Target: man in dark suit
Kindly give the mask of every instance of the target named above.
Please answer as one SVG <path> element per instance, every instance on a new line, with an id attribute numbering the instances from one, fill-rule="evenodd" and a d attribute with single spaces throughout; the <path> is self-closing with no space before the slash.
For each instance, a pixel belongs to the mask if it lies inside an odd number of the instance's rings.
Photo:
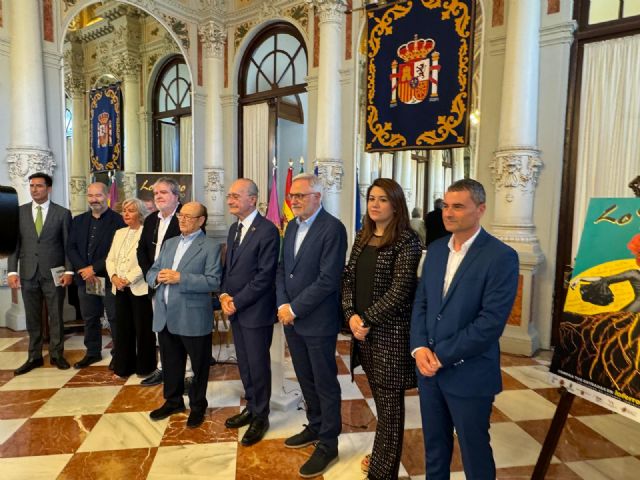
<path id="1" fill-rule="evenodd" d="M 49 198 L 52 188 L 52 179 L 48 174 L 38 172 L 29 176 L 29 185 L 32 202 L 22 205 L 19 210 L 19 225 L 18 240 L 15 252 L 8 259 L 8 284 L 11 289 L 21 288 L 25 309 L 27 329 L 29 334 L 29 350 L 27 362 L 14 371 L 14 375 L 21 375 L 43 365 L 42 350 L 43 338 L 41 321 L 42 315 L 42 300 L 46 301 L 49 319 L 49 362 L 61 369 L 68 369 L 69 365 L 63 355 L 64 343 L 63 305 L 65 292 L 64 288 L 72 282 L 73 274 L 71 265 L 66 255 L 66 248 L 71 219 L 70 211 L 52 202 Z M 56 285 L 50 269 L 64 266 L 64 272 Z"/>
<path id="2" fill-rule="evenodd" d="M 180 235 L 180 230 L 176 213 L 180 211 L 179 194 L 179 184 L 171 177 L 160 177 L 153 186 L 154 203 L 159 212 L 151 214 L 145 219 L 137 251 L 138 262 L 145 277 L 154 262 L 158 257 L 163 243 L 169 239 Z M 150 386 L 159 384 L 163 382 L 162 363 L 161 357 L 156 371 L 141 381 L 141 386 Z"/>
<path id="3" fill-rule="evenodd" d="M 230 213 L 239 219 L 230 228 L 227 241 L 227 249 L 220 298 L 222 309 L 230 318 L 239 370 L 245 391 L 246 406 L 242 412 L 227 419 L 225 425 L 229 428 L 237 428 L 251 424 L 241 441 L 244 446 L 253 445 L 262 439 L 269 427 L 268 417 L 271 388 L 270 349 L 273 334 L 273 326 L 276 321 L 275 277 L 278 261 L 280 242 L 279 232 L 275 225 L 260 215 L 256 209 L 258 189 L 255 183 L 248 179 L 238 179 L 231 186 L 227 195 L 227 203 Z"/>
<path id="4" fill-rule="evenodd" d="M 300 469 L 299 474 L 305 478 L 320 475 L 338 459 L 338 437 L 341 431 L 340 394 L 335 355 L 338 333 L 342 324 L 339 298 L 340 280 L 345 263 L 346 247 L 346 230 L 342 223 L 323 209 L 321 205 L 322 191 L 321 179 L 312 174 L 300 174 L 293 179 L 289 196 L 296 220 L 289 223 L 284 237 L 283 254 L 276 277 L 278 319 L 283 325 L 294 368 L 307 406 L 307 416 L 309 423 L 302 432 L 287 439 L 284 446 L 296 449 L 316 442 L 316 447 L 311 457 Z"/>
<path id="5" fill-rule="evenodd" d="M 190 411 L 186 427 L 195 428 L 203 423 L 208 403 L 206 398 L 211 352 L 211 335 L 213 323 L 213 307 L 211 292 L 219 290 L 221 274 L 220 246 L 206 236 L 201 228 L 206 224 L 207 212 L 204 206 L 196 202 L 191 202 L 184 205 L 178 215 L 181 235 L 168 240 L 146 276 L 147 283 L 156 291 L 153 324 L 153 329 L 158 335 L 164 370 L 164 386 L 163 391 L 165 402 L 161 407 L 149 413 L 152 420 L 159 420 L 184 410 L 184 378 L 187 356 L 191 358 L 194 375 L 193 383 L 189 391 Z"/>
<path id="6" fill-rule="evenodd" d="M 84 320 L 84 343 L 87 349 L 84 358 L 74 364 L 74 368 L 81 369 L 101 360 L 102 339 L 101 332 L 101 317 L 106 308 L 112 339 L 115 338 L 115 298 L 111 290 L 111 283 L 106 270 L 106 259 L 116 230 L 126 226 L 121 215 L 110 209 L 107 204 L 108 190 L 105 184 L 98 182 L 89 185 L 87 194 L 90 210 L 75 217 L 72 222 L 67 249 L 67 255 L 76 273 L 75 277 L 82 316 Z M 87 284 L 97 285 L 102 277 L 105 283 L 104 296 L 87 293 Z"/>
<path id="7" fill-rule="evenodd" d="M 459 441 L 466 478 L 494 480 L 496 473 L 489 437 L 489 420 L 495 395 L 501 391 L 499 339 L 504 329 L 517 292 L 519 268 L 518 255 L 513 249 L 480 228 L 480 220 L 485 211 L 485 190 L 476 180 L 466 179 L 453 183 L 445 194 L 443 214 L 445 226 L 453 235 L 435 241 L 428 250 L 413 308 L 411 326 L 411 351 L 416 360 L 426 456 L 426 473 L 429 480 L 449 479 L 454 427 Z"/>
<path id="8" fill-rule="evenodd" d="M 443 220 L 443 200 L 439 198 L 435 200 L 434 210 L 428 212 L 425 217 L 426 239 L 425 244 L 427 247 L 434 241 L 450 234 L 446 229 Z"/>

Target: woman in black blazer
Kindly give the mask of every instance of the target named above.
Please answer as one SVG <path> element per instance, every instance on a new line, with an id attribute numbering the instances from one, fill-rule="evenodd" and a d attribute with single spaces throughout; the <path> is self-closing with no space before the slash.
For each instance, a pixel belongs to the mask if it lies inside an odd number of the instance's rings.
<path id="1" fill-rule="evenodd" d="M 357 233 L 348 264 L 345 268 L 342 281 L 342 301 L 345 318 L 353 335 L 351 353 L 351 371 L 362 364 L 372 391 L 377 410 L 378 420 L 372 455 L 368 457 L 368 478 L 378 480 L 396 479 L 399 470 L 404 428 L 404 391 L 416 387 L 415 362 L 409 352 L 409 338 L 411 311 L 417 279 L 417 269 L 421 254 L 421 244 L 418 236 L 411 228 L 404 194 L 400 185 L 391 179 L 379 178 L 367 190 L 367 207 L 362 230 Z"/>

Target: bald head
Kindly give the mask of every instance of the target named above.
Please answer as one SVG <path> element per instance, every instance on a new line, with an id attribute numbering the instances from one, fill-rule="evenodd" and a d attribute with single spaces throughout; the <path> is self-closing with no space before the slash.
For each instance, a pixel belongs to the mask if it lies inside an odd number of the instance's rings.
<path id="1" fill-rule="evenodd" d="M 87 191 L 87 199 L 93 216 L 99 217 L 108 207 L 107 203 L 108 191 L 106 184 L 99 182 L 94 182 L 89 185 Z"/>
<path id="2" fill-rule="evenodd" d="M 257 185 L 251 179 L 241 178 L 233 182 L 227 194 L 227 203 L 230 213 L 242 220 L 251 214 L 256 208 L 258 193 Z"/>
<path id="3" fill-rule="evenodd" d="M 206 212 L 206 207 L 198 202 L 188 202 L 182 206 L 181 211 L 177 214 L 180 230 L 183 235 L 189 235 L 195 232 L 203 226 L 206 220 L 207 210 Z"/>

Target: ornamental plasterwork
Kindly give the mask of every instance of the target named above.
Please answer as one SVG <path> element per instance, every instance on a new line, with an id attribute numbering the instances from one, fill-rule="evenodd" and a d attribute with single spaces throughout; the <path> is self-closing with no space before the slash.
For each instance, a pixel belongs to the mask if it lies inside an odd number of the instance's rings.
<path id="1" fill-rule="evenodd" d="M 118 76 L 127 75 L 137 75 L 141 67 L 141 63 L 140 56 L 136 53 L 127 51 L 120 54 L 116 60 L 112 64 L 112 69 L 117 72 L 118 72 Z"/>
<path id="2" fill-rule="evenodd" d="M 28 181 L 27 177 L 32 173 L 39 172 L 43 172 L 53 176 L 53 171 L 56 164 L 53 158 L 52 152 L 48 150 L 33 148 L 7 148 L 7 160 L 9 176 L 14 185 L 27 185 Z"/>
<path id="3" fill-rule="evenodd" d="M 292 6 L 287 9 L 283 10 L 283 14 L 285 17 L 289 17 L 295 20 L 308 32 L 309 26 L 309 10 L 308 5 L 304 3 L 301 3 L 296 5 Z"/>
<path id="4" fill-rule="evenodd" d="M 86 178 L 82 177 L 71 177 L 69 183 L 70 190 L 71 196 L 80 195 L 86 193 L 87 183 Z"/>
<path id="5" fill-rule="evenodd" d="M 234 45 L 236 50 L 244 37 L 249 31 L 256 23 L 255 21 L 248 21 L 236 26 L 234 33 Z"/>
<path id="6" fill-rule="evenodd" d="M 318 176 L 323 180 L 325 192 L 340 193 L 342 190 L 342 181 L 344 173 L 344 169 L 341 161 L 330 159 L 323 160 L 319 158 L 318 163 Z"/>
<path id="7" fill-rule="evenodd" d="M 205 57 L 223 58 L 224 52 L 224 47 L 227 36 L 225 31 L 221 25 L 213 21 L 209 21 L 199 26 L 199 35 L 205 50 Z"/>
<path id="8" fill-rule="evenodd" d="M 209 197 L 212 202 L 216 202 L 224 192 L 224 185 L 223 181 L 224 175 L 224 169 L 218 168 L 204 167 L 205 179 L 204 192 Z"/>
<path id="9" fill-rule="evenodd" d="M 347 6 L 346 0 L 305 0 L 305 3 L 311 5 L 317 9 L 320 23 L 342 23 Z"/>
<path id="10" fill-rule="evenodd" d="M 171 30 L 175 33 L 179 40 L 185 50 L 189 50 L 190 46 L 189 32 L 188 25 L 183 21 L 175 18 L 168 15 L 164 15 L 164 18 Z"/>
<path id="11" fill-rule="evenodd" d="M 494 157 L 489 166 L 492 173 L 492 182 L 496 187 L 496 191 L 507 190 L 505 198 L 509 203 L 514 200 L 513 189 L 524 193 L 532 193 L 535 189 L 541 168 L 543 164 L 540 158 L 540 151 L 533 149 L 527 149 L 525 150 L 505 150 L 496 152 Z"/>
<path id="12" fill-rule="evenodd" d="M 276 4 L 277 0 L 264 0 L 261 4 L 259 14 L 258 13 L 259 23 L 264 21 L 278 16 L 279 12 L 275 4 Z"/>
<path id="13" fill-rule="evenodd" d="M 65 73 L 65 79 L 64 84 L 67 91 L 71 96 L 75 96 L 77 94 L 83 94 L 85 91 L 85 84 L 84 77 L 80 74 L 75 74 L 70 71 Z"/>

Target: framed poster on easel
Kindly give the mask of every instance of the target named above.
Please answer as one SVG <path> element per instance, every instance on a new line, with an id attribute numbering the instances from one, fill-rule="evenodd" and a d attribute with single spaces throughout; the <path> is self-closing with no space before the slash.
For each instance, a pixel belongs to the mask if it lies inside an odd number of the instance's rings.
<path id="1" fill-rule="evenodd" d="M 532 478 L 543 478 L 569 412 L 574 398 L 578 396 L 614 412 L 640 422 L 640 198 L 592 198 L 589 204 L 571 281 L 565 302 L 559 337 L 550 368 L 550 380 L 552 384 L 562 388 L 562 395 L 555 414 Z"/>

